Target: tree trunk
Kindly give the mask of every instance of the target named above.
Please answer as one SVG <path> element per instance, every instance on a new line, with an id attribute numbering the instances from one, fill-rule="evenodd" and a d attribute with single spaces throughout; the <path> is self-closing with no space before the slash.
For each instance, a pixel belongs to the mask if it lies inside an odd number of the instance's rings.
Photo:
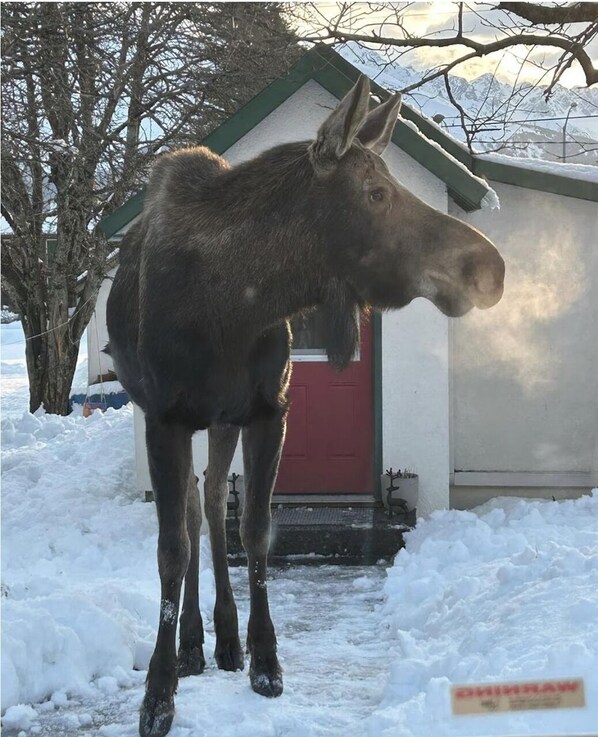
<path id="1" fill-rule="evenodd" d="M 69 400 L 73 377 L 76 369 L 80 339 L 72 340 L 68 330 L 64 326 L 52 329 L 43 335 L 39 329 L 46 321 L 45 315 L 36 314 L 37 319 L 33 320 L 31 312 L 23 323 L 26 339 L 26 355 L 30 387 L 30 400 L 29 411 L 33 414 L 41 405 L 48 413 L 66 415 L 70 412 Z"/>

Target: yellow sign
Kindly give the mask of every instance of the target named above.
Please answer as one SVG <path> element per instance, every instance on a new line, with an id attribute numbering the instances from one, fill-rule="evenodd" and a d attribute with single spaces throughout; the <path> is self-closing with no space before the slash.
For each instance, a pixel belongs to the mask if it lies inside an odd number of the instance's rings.
<path id="1" fill-rule="evenodd" d="M 454 715 L 481 714 L 488 714 L 502 712 L 547 709 L 578 708 L 585 706 L 584 681 L 580 678 L 566 679 L 501 683 L 497 682 L 481 684 L 455 685 L 451 687 L 452 710 Z"/>

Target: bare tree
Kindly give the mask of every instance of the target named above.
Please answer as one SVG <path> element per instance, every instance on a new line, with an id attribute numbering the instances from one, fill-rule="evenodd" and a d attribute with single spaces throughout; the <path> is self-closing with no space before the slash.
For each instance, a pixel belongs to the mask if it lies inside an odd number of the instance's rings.
<path id="1" fill-rule="evenodd" d="M 3 241 L 2 290 L 22 319 L 30 384 L 30 411 L 43 405 L 47 411 L 65 415 L 81 337 L 94 309 L 110 249 L 96 225 L 141 185 L 149 162 L 159 150 L 183 142 L 195 142 L 294 61 L 298 53 L 294 38 L 281 19 L 279 5 L 272 3 L 258 9 L 260 16 L 250 16 L 239 3 L 11 3 L 2 5 L 3 78 L 2 85 L 2 216 L 12 232 Z M 54 235 L 49 249 L 48 234 Z"/>
<path id="2" fill-rule="evenodd" d="M 508 50 L 521 54 L 522 48 L 521 69 L 526 63 L 536 66 L 537 84 L 544 85 L 544 96 L 548 99 L 568 69 L 578 67 L 588 87 L 598 83 L 598 70 L 588 48 L 598 34 L 598 3 L 586 2 L 553 4 L 517 2 L 477 3 L 455 3 L 452 18 L 434 17 L 434 8 L 429 9 L 433 21 L 423 29 L 412 23 L 418 16 L 425 15 L 417 2 L 385 3 L 344 2 L 335 4 L 297 3 L 290 11 L 303 39 L 310 42 L 337 45 L 350 43 L 381 52 L 382 64 L 409 63 L 410 55 L 422 49 L 442 51 L 442 60 L 421 72 L 420 78 L 398 91 L 406 94 L 438 78 L 443 80 L 448 98 L 458 112 L 466 139 L 470 146 L 479 131 L 484 130 L 506 109 L 513 110 L 528 96 L 515 81 L 510 98 L 490 116 L 472 117 L 457 100 L 452 88 L 453 71 L 473 60 L 492 55 L 501 55 Z"/>

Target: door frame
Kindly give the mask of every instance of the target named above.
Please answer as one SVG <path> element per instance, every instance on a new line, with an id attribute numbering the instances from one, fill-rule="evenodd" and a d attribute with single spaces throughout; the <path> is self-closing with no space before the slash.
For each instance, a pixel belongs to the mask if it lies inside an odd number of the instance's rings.
<path id="1" fill-rule="evenodd" d="M 381 477 L 383 470 L 383 426 L 382 355 L 382 314 L 374 310 L 371 314 L 372 366 L 371 378 L 372 384 L 372 425 L 373 429 L 372 446 L 372 487 L 373 491 L 371 497 L 376 501 L 382 502 Z M 314 504 L 315 498 L 308 495 L 298 495 L 274 494 L 276 503 L 289 503 L 290 499 L 295 503 L 299 503 L 302 499 Z M 356 499 L 351 499 L 349 503 L 355 503 Z"/>
<path id="2" fill-rule="evenodd" d="M 380 479 L 383 472 L 383 414 L 382 399 L 383 395 L 382 388 L 382 316 L 380 312 L 374 310 L 370 316 L 372 327 L 372 349 L 373 427 L 373 475 L 372 486 L 374 500 L 382 501 L 381 484 Z"/>

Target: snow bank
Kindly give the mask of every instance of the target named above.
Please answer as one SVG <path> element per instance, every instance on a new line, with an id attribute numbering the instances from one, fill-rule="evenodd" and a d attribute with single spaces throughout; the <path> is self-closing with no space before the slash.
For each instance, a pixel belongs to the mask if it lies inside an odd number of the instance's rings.
<path id="1" fill-rule="evenodd" d="M 135 586 L 122 577 L 127 574 L 123 553 L 128 547 L 131 553 L 144 543 L 141 535 L 151 537 L 153 522 L 143 504 L 134 502 L 132 411 L 127 409 L 117 413 L 111 410 L 86 418 L 24 413 L 19 419 L 5 419 L 2 423 L 3 466 L 3 552 L 2 707 L 42 700 L 59 688 L 80 692 L 93 677 L 133 666 L 134 634 L 131 623 L 117 605 L 118 597 L 134 596 Z M 114 512 L 127 504 L 128 508 L 120 521 L 114 518 Z M 109 576 L 117 579 L 102 587 L 102 581 Z M 128 531 L 125 527 L 126 517 L 135 523 Z M 156 556 L 148 550 L 148 564 Z"/>
<path id="2" fill-rule="evenodd" d="M 3 470 L 2 589 L 2 709 L 24 703 L 38 703 L 58 691 L 66 695 L 87 694 L 91 682 L 110 677 L 119 685 L 131 681 L 131 668 L 147 668 L 158 619 L 159 583 L 156 573 L 156 523 L 154 506 L 142 502 L 135 492 L 132 407 L 90 415 L 61 417 L 40 413 L 2 420 Z M 214 588 L 210 581 L 204 581 L 204 596 Z"/>
<path id="3" fill-rule="evenodd" d="M 72 696 L 88 694 L 89 689 L 102 689 L 108 680 L 117 685 L 130 685 L 138 675 L 131 668 L 146 669 L 153 648 L 159 612 L 159 581 L 156 568 L 157 525 L 154 505 L 144 503 L 135 490 L 133 406 L 84 417 L 78 412 L 64 418 L 39 411 L 33 415 L 22 410 L 28 403 L 23 331 L 19 322 L 2 326 L 2 608 L 2 710 L 8 709 L 2 720 L 7 727 L 25 729 L 32 712 L 18 704 L 35 704 L 47 698 L 57 705 Z M 213 585 L 209 549 L 203 550 L 202 595 L 209 613 L 213 606 Z M 86 350 L 81 351 L 79 369 L 87 389 Z"/>
<path id="4" fill-rule="evenodd" d="M 371 737 L 420 737 L 424 735 L 481 735 L 574 734 L 595 732 L 598 721 L 598 498 L 598 489 L 593 494 L 574 501 L 550 502 L 497 499 L 474 512 L 460 511 L 435 512 L 407 536 L 406 550 L 400 552 L 388 577 L 384 613 L 396 651 L 384 698 L 370 720 Z M 501 680 L 505 681 L 582 676 L 585 680 L 587 708 L 581 709 L 451 717 L 449 685 Z"/>
<path id="5" fill-rule="evenodd" d="M 17 321 L 7 325 L 3 324 L 0 332 L 1 340 L 1 358 L 0 367 L 2 382 L 2 417 L 20 418 L 29 405 L 28 386 L 25 351 L 25 339 L 21 322 Z M 81 339 L 76 371 L 72 386 L 79 393 L 86 394 L 88 381 L 87 331 L 85 331 Z"/>

